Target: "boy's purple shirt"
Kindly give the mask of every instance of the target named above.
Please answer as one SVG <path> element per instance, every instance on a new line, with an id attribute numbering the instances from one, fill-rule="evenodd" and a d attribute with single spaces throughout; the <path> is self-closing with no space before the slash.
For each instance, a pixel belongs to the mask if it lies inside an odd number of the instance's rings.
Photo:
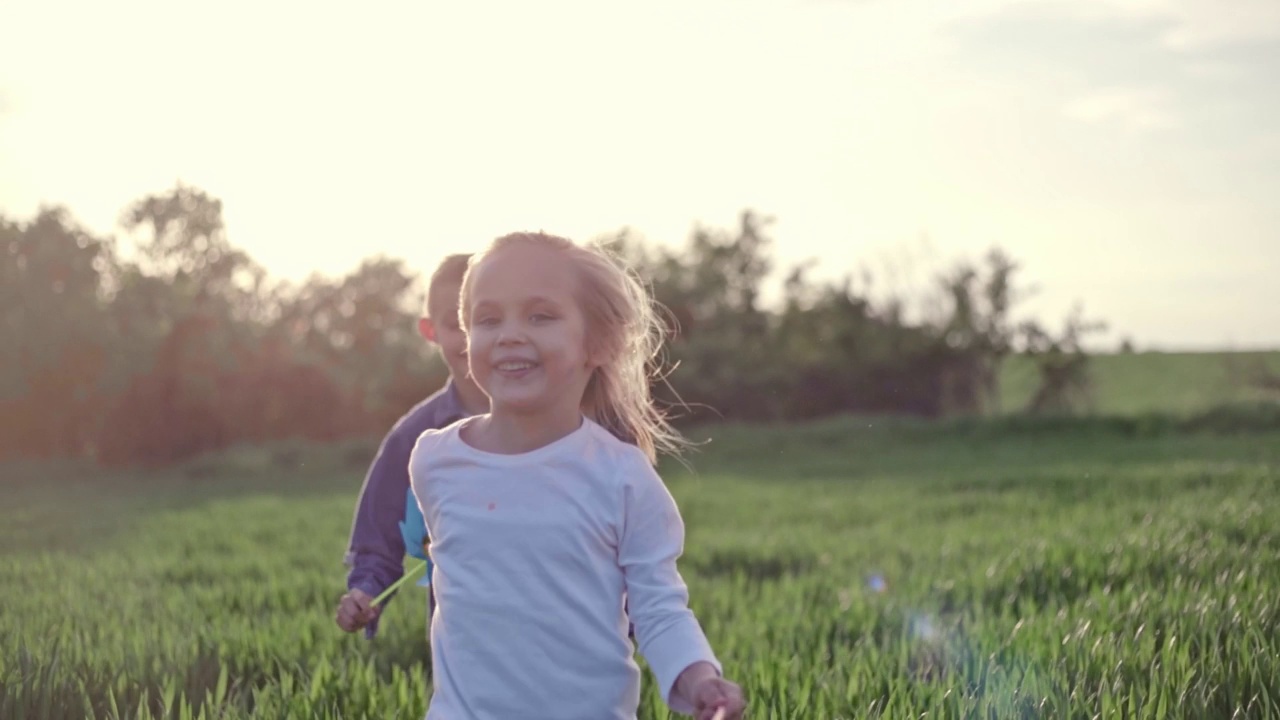
<path id="1" fill-rule="evenodd" d="M 383 440 L 366 476 L 354 514 L 352 529 L 344 562 L 348 569 L 347 590 L 358 589 L 375 598 L 403 576 L 406 550 L 399 523 L 405 519 L 410 455 L 420 435 L 427 430 L 445 427 L 467 416 L 455 385 L 451 378 L 443 388 L 418 404 L 398 420 Z M 377 619 L 365 627 L 365 637 L 371 638 L 377 633 Z"/>

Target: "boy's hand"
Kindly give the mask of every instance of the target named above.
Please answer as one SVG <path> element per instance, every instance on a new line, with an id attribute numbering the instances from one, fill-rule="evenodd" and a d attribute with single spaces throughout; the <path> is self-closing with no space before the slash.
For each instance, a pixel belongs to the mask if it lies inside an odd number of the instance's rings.
<path id="1" fill-rule="evenodd" d="M 711 664 L 699 662 L 686 669 L 677 680 L 678 691 L 693 705 L 695 720 L 740 720 L 745 710 L 745 701 L 740 686 L 719 676 Z"/>
<path id="2" fill-rule="evenodd" d="M 352 589 L 342 597 L 337 608 L 336 620 L 338 627 L 347 632 L 354 632 L 362 629 L 379 616 L 382 608 L 372 604 L 373 598 L 361 590 L 357 589 Z"/>

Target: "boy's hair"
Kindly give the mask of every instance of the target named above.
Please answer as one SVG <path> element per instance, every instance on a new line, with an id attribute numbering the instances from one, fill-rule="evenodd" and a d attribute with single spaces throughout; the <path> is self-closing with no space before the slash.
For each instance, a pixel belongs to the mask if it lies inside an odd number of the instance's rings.
<path id="1" fill-rule="evenodd" d="M 578 301 L 584 316 L 588 351 L 601 360 L 588 382 L 581 405 L 584 414 L 619 437 L 637 445 L 653 463 L 659 451 L 677 454 L 687 443 L 652 402 L 650 384 L 658 369 L 649 365 L 660 356 L 665 329 L 657 313 L 658 307 L 645 286 L 615 254 L 597 245 L 584 247 L 562 237 L 541 233 L 517 232 L 500 237 L 471 259 L 462 285 L 460 313 L 463 329 L 469 327 L 470 311 L 467 300 L 474 271 L 487 256 L 516 243 L 531 243 L 559 251 L 576 269 L 580 281 Z"/>
<path id="2" fill-rule="evenodd" d="M 439 263 L 430 277 L 423 302 L 423 317 L 430 317 L 430 303 L 433 290 L 441 283 L 461 283 L 467 270 L 468 263 L 472 256 L 470 253 L 455 253 L 447 256 Z"/>

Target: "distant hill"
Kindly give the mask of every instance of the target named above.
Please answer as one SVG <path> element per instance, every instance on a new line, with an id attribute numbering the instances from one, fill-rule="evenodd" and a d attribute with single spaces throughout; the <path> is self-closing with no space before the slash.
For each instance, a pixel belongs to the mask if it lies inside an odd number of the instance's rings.
<path id="1" fill-rule="evenodd" d="M 1220 404 L 1268 400 L 1280 401 L 1280 387 L 1273 385 L 1267 388 L 1256 382 L 1257 377 L 1268 375 L 1274 380 L 1280 380 L 1280 351 L 1222 352 L 1141 352 L 1097 355 L 1092 358 L 1093 367 L 1095 413 L 1124 415 L 1154 412 L 1181 414 L 1195 413 Z M 1036 371 L 1033 362 L 1021 357 L 1010 359 L 1003 370 L 1001 378 L 1002 412 L 1015 412 L 1023 408 L 1036 386 Z"/>

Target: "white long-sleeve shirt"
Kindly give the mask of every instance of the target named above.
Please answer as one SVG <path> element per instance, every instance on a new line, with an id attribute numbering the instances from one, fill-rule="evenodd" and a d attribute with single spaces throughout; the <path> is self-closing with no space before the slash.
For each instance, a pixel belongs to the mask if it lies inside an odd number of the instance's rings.
<path id="1" fill-rule="evenodd" d="M 628 634 L 627 604 L 640 650 L 654 674 L 664 699 L 674 712 L 692 714 L 692 708 L 675 691 L 675 680 L 685 668 L 700 660 L 722 669 L 688 603 L 688 591 L 676 567 L 683 550 L 684 527 L 675 501 L 643 453 L 584 416 L 581 426 L 569 435 L 531 452 L 509 455 L 480 451 L 459 438 L 459 431 L 469 420 L 421 434 L 410 459 L 411 483 L 427 524 L 437 609 L 431 621 L 433 691 L 426 720 L 634 720 L 639 703 L 640 672 Z"/>

